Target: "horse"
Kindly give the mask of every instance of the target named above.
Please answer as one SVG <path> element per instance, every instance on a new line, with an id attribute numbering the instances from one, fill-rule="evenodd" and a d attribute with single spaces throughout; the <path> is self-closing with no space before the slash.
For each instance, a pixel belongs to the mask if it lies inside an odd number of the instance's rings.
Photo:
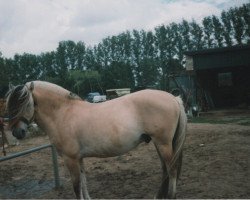
<path id="1" fill-rule="evenodd" d="M 66 165 L 70 173 L 74 192 L 77 199 L 90 199 L 87 187 L 83 162 L 83 158 L 88 157 L 111 157 L 121 155 L 133 149 L 143 142 L 149 143 L 151 139 L 155 146 L 159 156 L 163 173 L 160 187 L 155 198 L 176 198 L 176 183 L 181 171 L 183 147 L 186 134 L 187 120 L 182 101 L 180 97 L 176 97 L 166 92 L 157 90 L 152 90 L 148 89 L 136 92 L 111 100 L 97 104 L 87 102 L 65 89 L 55 84 L 43 81 L 31 81 L 23 85 L 13 86 L 9 90 L 6 95 L 6 105 L 9 116 L 9 126 L 14 136 L 19 139 L 24 138 L 28 124 L 35 121 L 40 128 L 48 135 L 51 143 L 55 145 L 58 152 L 63 158 Z"/>

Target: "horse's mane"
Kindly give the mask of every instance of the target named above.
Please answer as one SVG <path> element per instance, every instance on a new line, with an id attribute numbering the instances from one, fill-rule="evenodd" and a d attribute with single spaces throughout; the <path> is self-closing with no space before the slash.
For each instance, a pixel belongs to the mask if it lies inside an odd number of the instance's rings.
<path id="1" fill-rule="evenodd" d="M 33 84 L 34 82 L 34 87 L 37 87 L 45 89 L 51 91 L 55 94 L 74 100 L 81 100 L 81 98 L 75 94 L 55 84 L 43 81 L 34 81 L 33 83 L 29 82 L 24 85 L 20 85 L 12 87 L 6 94 L 6 107 L 9 117 L 10 120 L 12 120 L 20 117 L 25 109 L 26 109 L 32 99 L 32 94 L 30 90 L 31 83 Z"/>
<path id="2" fill-rule="evenodd" d="M 55 94 L 62 95 L 68 94 L 69 92 L 69 91 L 60 86 L 53 83 L 48 82 L 44 81 L 33 81 L 35 89 L 37 87 L 50 91 L 51 91 Z M 25 84 L 28 86 L 29 88 L 29 85 L 33 82 L 29 82 Z"/>
<path id="3" fill-rule="evenodd" d="M 71 92 L 60 86 L 49 82 L 43 81 L 34 81 L 35 85 L 35 87 L 39 87 L 53 92 L 55 94 L 59 94 L 57 95 L 63 96 L 70 99 L 75 100 L 82 100 L 79 96 L 74 93 Z M 28 86 L 31 82 L 28 82 L 30 83 L 27 83 Z"/>
<path id="4" fill-rule="evenodd" d="M 32 95 L 30 91 L 26 85 L 17 85 L 19 86 L 15 86 L 9 90 L 6 94 L 6 107 L 9 117 L 10 121 L 19 117 L 20 117 L 24 110 L 25 110 L 32 99 Z"/>

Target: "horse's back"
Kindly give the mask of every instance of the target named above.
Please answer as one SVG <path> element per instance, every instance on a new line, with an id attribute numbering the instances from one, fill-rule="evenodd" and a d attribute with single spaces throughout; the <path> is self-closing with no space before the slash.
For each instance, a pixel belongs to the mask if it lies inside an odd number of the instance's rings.
<path id="1" fill-rule="evenodd" d="M 168 103 L 166 102 L 172 103 L 170 102 L 175 101 L 175 97 L 171 94 L 167 92 L 159 90 L 147 89 L 145 90 L 143 90 L 130 94 L 132 98 L 134 95 L 134 98 L 138 99 L 140 101 L 149 101 L 155 103 Z"/>
<path id="2" fill-rule="evenodd" d="M 146 89 L 123 96 L 100 104 L 100 112 L 101 112 L 106 109 L 101 109 L 104 108 L 108 109 L 111 111 L 115 111 L 114 113 L 116 114 L 121 113 L 119 114 L 123 115 L 128 112 L 129 112 L 133 115 L 141 115 L 138 117 L 142 117 L 147 116 L 152 118 L 157 116 L 162 117 L 161 115 L 167 115 L 169 116 L 174 115 L 178 115 L 180 110 L 180 105 L 181 101 L 182 100 L 175 97 L 171 94 L 163 91 L 158 90 Z"/>
<path id="3" fill-rule="evenodd" d="M 145 111 L 149 112 L 148 114 L 152 113 L 152 112 L 156 114 L 164 113 L 168 113 L 168 115 L 175 114 L 173 113 L 179 112 L 179 104 L 177 99 L 171 94 L 163 91 L 157 90 L 152 90 L 149 89 L 145 90 L 139 91 L 133 94 L 132 93 L 130 98 L 129 96 L 127 97 L 132 99 L 131 100 L 142 112 Z"/>

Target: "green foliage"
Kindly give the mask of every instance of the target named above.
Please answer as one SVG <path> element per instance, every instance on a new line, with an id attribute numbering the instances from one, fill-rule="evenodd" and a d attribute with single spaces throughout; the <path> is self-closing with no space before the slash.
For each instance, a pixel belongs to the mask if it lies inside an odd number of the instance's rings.
<path id="1" fill-rule="evenodd" d="M 223 46 L 223 28 L 221 23 L 218 17 L 217 17 L 213 15 L 212 18 L 212 24 L 214 36 L 215 38 L 216 46 L 221 47 Z"/>
<path id="2" fill-rule="evenodd" d="M 210 17 L 205 17 L 202 22 L 203 26 L 204 36 L 204 41 L 207 48 L 211 48 L 214 47 L 214 43 L 213 45 L 214 42 L 212 38 L 213 32 L 212 18 Z"/>
<path id="3" fill-rule="evenodd" d="M 236 8 L 231 8 L 229 11 L 234 31 L 234 37 L 236 40 L 238 44 L 243 44 L 244 25 L 244 22 L 242 16 L 241 18 L 241 13 L 240 9 Z"/>
<path id="4" fill-rule="evenodd" d="M 225 40 L 226 44 L 226 46 L 232 46 L 233 42 L 232 41 L 232 30 L 233 30 L 231 22 L 229 13 L 224 11 L 221 14 L 221 21 L 222 19 L 224 29 L 222 30 L 222 34 Z"/>
<path id="5" fill-rule="evenodd" d="M 192 45 L 194 50 L 199 50 L 204 48 L 204 44 L 203 37 L 204 34 L 201 26 L 193 20 L 190 24 L 190 32 L 193 39 L 192 40 Z"/>
<path id="6" fill-rule="evenodd" d="M 82 97 L 86 96 L 84 95 L 90 92 L 97 91 L 103 92 L 101 87 L 100 86 L 100 75 L 97 71 L 85 70 L 87 71 L 77 70 L 70 70 L 67 77 L 68 77 L 68 85 L 67 85 L 69 89 L 77 94 Z"/>
<path id="7" fill-rule="evenodd" d="M 110 36 L 104 39 L 97 45 L 86 47 L 84 42 L 64 41 L 59 42 L 57 49 L 55 51 L 42 53 L 39 55 L 35 55 L 24 53 L 22 56 L 17 54 L 11 59 L 4 58 L 0 52 L 0 93 L 3 97 L 9 83 L 17 84 L 21 84 L 31 80 L 40 79 L 58 84 L 76 93 L 82 97 L 89 92 L 96 91 L 103 93 L 106 89 L 130 87 L 132 89 L 139 86 L 144 87 L 156 87 L 163 90 L 169 90 L 168 77 L 172 74 L 183 70 L 184 51 L 235 45 L 250 43 L 250 4 L 245 4 L 238 8 L 232 8 L 227 11 L 223 11 L 220 16 L 208 16 L 204 18 L 200 24 L 193 20 L 189 22 L 183 18 L 181 23 L 172 23 L 168 25 L 162 25 L 155 27 L 153 31 L 138 30 L 126 31 L 115 36 Z"/>

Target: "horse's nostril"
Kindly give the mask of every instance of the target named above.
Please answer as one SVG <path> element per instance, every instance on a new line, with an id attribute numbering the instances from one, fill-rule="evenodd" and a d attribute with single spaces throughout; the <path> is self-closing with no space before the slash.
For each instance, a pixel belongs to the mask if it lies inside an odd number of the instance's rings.
<path id="1" fill-rule="evenodd" d="M 27 132 L 23 129 L 20 129 L 16 128 L 18 129 L 13 129 L 12 134 L 12 135 L 18 139 L 23 139 L 25 137 L 26 133 Z"/>

